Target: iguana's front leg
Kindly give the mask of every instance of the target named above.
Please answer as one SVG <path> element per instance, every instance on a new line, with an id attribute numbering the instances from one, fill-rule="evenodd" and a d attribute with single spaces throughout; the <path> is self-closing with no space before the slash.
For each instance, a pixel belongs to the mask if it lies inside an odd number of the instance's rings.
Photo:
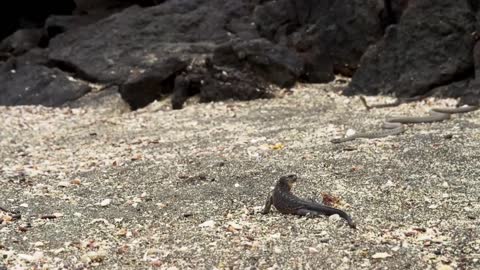
<path id="1" fill-rule="evenodd" d="M 266 201 L 265 206 L 262 212 L 260 213 L 264 214 L 268 214 L 270 212 L 272 203 L 273 201 L 273 197 L 270 195 L 269 195 Z"/>

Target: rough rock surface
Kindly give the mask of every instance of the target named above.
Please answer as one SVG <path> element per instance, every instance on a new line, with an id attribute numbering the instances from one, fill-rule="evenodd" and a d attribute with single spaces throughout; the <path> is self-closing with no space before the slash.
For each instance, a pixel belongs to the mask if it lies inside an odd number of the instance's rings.
<path id="1" fill-rule="evenodd" d="M 355 75 L 351 85 L 345 94 L 374 94 L 381 93 L 411 96 L 434 92 L 452 97 L 462 96 L 464 103 L 480 102 L 478 87 L 478 66 L 474 66 L 475 52 L 474 45 L 479 38 L 480 17 L 479 4 L 469 0 L 417 0 L 341 0 L 337 1 L 287 0 L 268 1 L 248 0 L 103 0 L 99 1 L 75 0 L 76 9 L 71 0 L 53 7 L 56 1 L 32 5 L 39 11 L 33 14 L 20 9 L 21 0 L 13 10 L 3 9 L 0 13 L 8 11 L 7 22 L 0 24 L 0 37 L 8 37 L 0 42 L 0 74 L 32 64 L 60 70 L 85 83 L 99 83 L 118 86 L 123 97 L 134 110 L 172 94 L 172 107 L 178 109 L 194 94 L 203 102 L 231 99 L 247 100 L 274 96 L 268 84 L 288 88 L 299 82 L 327 82 L 333 80 L 334 74 Z M 49 91 L 38 87 L 39 96 Z M 171 65 L 172 59 L 182 65 Z"/>
<path id="2" fill-rule="evenodd" d="M 233 40 L 219 46 L 215 49 L 212 60 L 212 64 L 220 66 L 224 66 L 235 67 L 241 70 L 247 69 L 260 75 L 268 81 L 282 87 L 291 88 L 304 72 L 304 63 L 300 57 L 286 47 L 269 42 L 268 40 L 259 38 L 260 39 L 242 40 Z"/>
<path id="3" fill-rule="evenodd" d="M 18 69 L 4 72 L 0 74 L 0 105 L 22 105 L 35 104 L 49 106 L 59 106 L 65 103 L 79 98 L 90 91 L 90 87 L 82 81 L 76 80 L 60 70 L 37 65 L 27 65 Z"/>
<path id="4" fill-rule="evenodd" d="M 48 61 L 45 66 L 58 68 L 78 79 L 93 83 L 116 84 L 132 108 L 139 108 L 157 99 L 173 92 L 174 107 L 181 108 L 183 103 L 190 95 L 198 93 L 202 101 L 209 101 L 241 98 L 242 100 L 270 96 L 264 85 L 268 82 L 281 87 L 291 87 L 299 80 L 314 82 L 326 82 L 333 79 L 334 71 L 350 73 L 354 70 L 363 50 L 381 36 L 382 30 L 379 15 L 381 4 L 377 1 L 340 1 L 320 3 L 313 1 L 280 1 L 218 0 L 126 1 L 107 0 L 102 1 L 78 0 L 74 15 L 67 16 L 51 15 L 40 30 L 48 39 Z M 174 58 L 184 63 L 211 61 L 216 68 L 201 67 L 179 71 L 176 67 L 169 66 L 167 60 Z M 231 82 L 227 82 L 229 76 L 215 82 L 216 74 L 207 74 L 221 69 L 232 71 Z M 202 81 L 211 81 L 198 89 L 187 89 L 198 85 L 194 82 L 200 73 L 205 77 Z M 211 85 L 226 85 L 225 91 L 212 91 Z M 9 64 L 3 64 L 5 70 L 10 68 L 13 57 L 1 55 L 0 60 L 7 57 Z M 132 75 L 135 85 L 150 85 L 142 91 L 132 85 Z M 177 75 L 181 76 L 176 90 L 173 82 Z M 148 83 L 137 75 L 147 73 Z M 227 84 L 238 84 L 245 87 L 235 89 Z M 155 91 L 150 81 L 155 80 L 153 86 L 161 84 Z M 163 70 L 167 74 L 157 74 L 157 70 Z M 27 49 L 37 45 L 31 42 Z M 253 82 L 259 82 L 258 86 L 253 86 Z M 128 7 L 134 3 L 141 5 Z M 26 50 L 20 47 L 21 54 Z"/>
<path id="5" fill-rule="evenodd" d="M 344 94 L 354 94 L 358 93 L 375 94 L 381 93 L 388 94 L 394 93 L 398 96 L 410 96 L 423 95 L 437 86 L 444 85 L 457 81 L 471 79 L 474 75 L 474 70 L 472 52 L 476 39 L 474 34 L 475 30 L 475 14 L 470 4 L 471 1 L 444 0 L 440 1 L 428 0 L 410 1 L 397 26 L 393 25 L 388 28 L 383 39 L 368 49 L 363 56 L 359 68 L 353 77 L 350 85 Z M 462 94 L 457 92 L 457 96 Z"/>
<path id="6" fill-rule="evenodd" d="M 59 35 L 51 41 L 50 47 L 51 51 L 50 58 L 69 67 L 81 76 L 91 81 L 104 82 L 123 82 L 130 74 L 143 69 L 147 70 L 160 59 L 175 57 L 189 59 L 210 52 L 215 41 L 226 41 L 228 37 L 227 31 L 221 29 L 226 19 L 223 13 L 218 10 L 213 10 L 207 5 L 203 8 L 197 8 L 201 1 L 186 1 L 182 4 L 173 5 L 168 2 L 162 5 L 145 9 L 138 7 L 131 7 L 120 13 L 103 20 L 95 24 L 84 27 L 79 31 Z"/>
<path id="7" fill-rule="evenodd" d="M 97 22 L 99 20 L 108 16 L 104 15 L 81 15 L 83 16 L 78 15 L 74 16 L 70 15 L 51 15 L 45 22 L 44 29 L 50 39 L 61 33 L 69 31 L 74 31 L 80 27 Z"/>
<path id="8" fill-rule="evenodd" d="M 121 10 L 135 4 L 142 6 L 151 6 L 160 4 L 166 0 L 74 0 L 76 5 L 75 13 L 80 14 L 93 14 L 106 13 Z"/>
<path id="9" fill-rule="evenodd" d="M 53 62 L 65 67 L 86 80 L 107 83 L 114 82 L 120 85 L 120 91 L 125 100 L 135 109 L 142 107 L 157 99 L 173 92 L 175 77 L 181 73 L 187 76 L 190 71 L 186 67 L 192 62 L 199 62 L 212 55 L 216 46 L 231 39 L 231 31 L 241 38 L 246 28 L 252 30 L 245 21 L 242 25 L 242 17 L 248 15 L 252 7 L 245 1 L 198 1 L 174 1 L 146 9 L 135 7 L 130 8 L 117 15 L 88 26 L 78 31 L 63 34 L 52 40 L 50 47 L 50 58 Z M 211 96 L 212 91 L 201 92 L 203 101 L 219 100 L 241 96 L 255 98 L 247 92 L 245 94 L 241 88 L 234 91 L 228 91 L 216 96 Z M 188 94 L 182 95 L 183 90 L 178 90 L 174 100 L 179 104 L 175 107 L 181 107 Z M 205 79 L 214 76 L 211 74 L 205 74 Z M 265 50 L 276 45 L 269 44 Z"/>
<path id="10" fill-rule="evenodd" d="M 229 83 L 233 85 L 242 77 L 241 84 L 256 81 L 259 76 L 277 85 L 290 87 L 300 76 L 303 70 L 303 61 L 285 47 L 260 39 L 255 39 L 258 35 L 246 16 L 250 14 L 253 6 L 244 1 L 172 1 L 158 6 L 145 9 L 134 7 L 125 10 L 120 14 L 73 32 L 63 34 L 52 40 L 50 47 L 50 58 L 53 62 L 65 67 L 87 80 L 106 83 L 115 82 L 121 85 L 120 90 L 125 100 L 135 109 L 142 107 L 162 96 L 175 92 L 175 108 L 180 108 L 188 93 L 183 94 L 186 90 L 175 91 L 172 83 L 181 71 L 186 77 L 191 71 L 187 69 L 188 64 L 211 56 L 215 53 L 213 64 L 231 67 L 239 64 L 224 60 L 229 57 L 244 63 L 235 73 L 244 72 L 253 78 L 243 75 L 237 76 Z M 215 74 L 205 73 L 203 80 L 212 82 L 206 86 L 205 91 L 198 89 L 202 101 L 222 100 L 228 98 L 250 99 L 269 96 L 265 93 L 253 95 L 251 90 L 239 87 L 235 90 L 213 92 L 209 86 L 219 84 L 211 81 Z M 232 39 L 232 35 L 238 39 L 228 55 L 221 55 L 222 50 L 214 50 L 219 46 L 227 47 L 224 43 Z M 256 88 L 255 92 L 263 91 L 260 83 Z M 169 65 L 172 61 L 183 64 L 177 65 Z M 208 68 L 204 66 L 203 71 L 209 72 Z M 248 37 L 252 40 L 241 40 Z M 247 70 L 246 65 L 252 68 Z"/>
<path id="11" fill-rule="evenodd" d="M 325 82 L 333 79 L 333 71 L 351 75 L 357 67 L 360 58 L 369 45 L 376 42 L 381 36 L 383 32 L 379 15 L 382 7 L 378 1 L 351 0 L 329 1 L 318 1 L 304 0 L 298 1 L 280 0 L 278 1 L 267 1 L 255 10 L 254 19 L 261 35 L 280 44 L 286 45 L 303 54 L 306 60 L 315 59 L 307 68 L 307 73 L 324 72 L 331 71 L 330 75 L 326 74 L 319 76 L 307 76 L 310 82 Z"/>
<path id="12" fill-rule="evenodd" d="M 43 29 L 21 29 L 15 32 L 0 42 L 0 53 L 8 53 L 15 56 L 23 54 L 34 48 L 35 48 L 41 45 L 43 36 Z"/>
<path id="13" fill-rule="evenodd" d="M 171 99 L 172 109 L 181 109 L 185 101 L 190 97 L 197 94 L 200 102 L 219 101 L 232 99 L 237 100 L 249 100 L 261 98 L 269 98 L 274 97 L 274 92 L 275 88 L 255 74 L 252 69 L 242 64 L 242 60 L 233 60 L 234 67 L 213 65 L 212 60 L 206 59 L 204 61 L 196 62 L 191 65 L 183 72 L 175 78 L 174 91 Z M 222 62 L 214 58 L 218 65 L 229 64 L 226 62 Z M 267 61 L 270 58 L 261 58 Z"/>
<path id="14" fill-rule="evenodd" d="M 98 110 L 33 107 L 0 107 L 0 161 L 1 208 L 20 211 L 22 218 L 14 221 L 11 214 L 0 211 L 0 268 L 81 269 L 243 269 L 251 267 L 257 269 L 479 269 L 480 231 L 480 175 L 478 171 L 480 111 L 454 116 L 451 120 L 440 123 L 411 126 L 400 136 L 371 140 L 360 140 L 340 145 L 330 144 L 329 139 L 344 133 L 347 128 L 368 129 L 379 127 L 386 114 L 423 114 L 433 107 L 455 106 L 455 100 L 429 100 L 381 110 L 366 111 L 358 99 L 331 94 L 342 84 L 295 88 L 293 94 L 277 99 L 190 105 L 181 111 L 171 111 L 158 101 L 140 110 L 120 115 L 100 114 Z M 351 230 L 342 220 L 322 218 L 310 219 L 283 215 L 275 211 L 268 215 L 259 214 L 278 176 L 295 172 L 301 178 L 293 191 L 301 197 L 318 198 L 324 193 L 339 199 L 338 207 L 347 211 L 358 224 L 358 231 Z M 368 101 L 372 103 L 386 102 L 384 97 L 372 97 Z"/>
<path id="15" fill-rule="evenodd" d="M 156 61 L 154 66 L 152 65 L 147 71 L 135 73 L 131 73 L 125 82 L 121 85 L 119 90 L 124 100 L 129 103 L 132 109 L 137 109 L 145 106 L 155 100 L 159 99 L 163 96 L 164 97 L 171 93 L 174 86 L 174 81 L 177 73 L 179 73 L 188 66 L 188 62 L 172 57 L 173 58 L 161 59 L 164 61 Z"/>
<path id="16" fill-rule="evenodd" d="M 199 95 L 201 102 L 218 101 L 232 99 L 245 101 L 260 98 L 269 98 L 274 96 L 272 92 L 273 88 L 266 84 L 264 80 L 259 79 L 252 70 L 246 70 L 222 67 L 224 68 L 218 68 L 211 66 L 208 70 L 208 76 L 204 77 L 205 79 L 201 85 Z"/>

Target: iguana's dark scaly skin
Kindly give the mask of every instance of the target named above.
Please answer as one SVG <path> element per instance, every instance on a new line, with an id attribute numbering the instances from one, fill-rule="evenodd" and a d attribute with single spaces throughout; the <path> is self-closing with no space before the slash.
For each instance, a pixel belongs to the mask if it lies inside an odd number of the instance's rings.
<path id="1" fill-rule="evenodd" d="M 296 175 L 287 175 L 280 178 L 275 187 L 272 195 L 268 197 L 262 214 L 268 214 L 270 211 L 272 203 L 278 211 L 284 214 L 290 214 L 304 216 L 332 215 L 337 214 L 346 220 L 350 227 L 357 228 L 348 214 L 341 210 L 323 205 L 321 204 L 304 200 L 294 195 L 291 191 L 293 185 L 297 179 Z"/>

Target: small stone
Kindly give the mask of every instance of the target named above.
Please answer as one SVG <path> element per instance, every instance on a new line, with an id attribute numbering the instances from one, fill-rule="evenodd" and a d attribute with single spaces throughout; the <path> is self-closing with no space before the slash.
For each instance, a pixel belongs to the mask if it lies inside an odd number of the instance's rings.
<path id="1" fill-rule="evenodd" d="M 84 262 L 101 262 L 106 258 L 107 254 L 108 253 L 104 250 L 100 250 L 96 251 L 92 251 L 85 254 L 81 259 Z M 83 257 L 87 256 L 86 257 L 86 258 Z"/>
<path id="2" fill-rule="evenodd" d="M 210 228 L 214 227 L 215 223 L 215 221 L 211 220 L 207 220 L 209 221 L 206 221 L 198 225 L 200 227 L 210 227 Z"/>
<path id="3" fill-rule="evenodd" d="M 429 253 L 425 255 L 425 260 L 433 260 L 437 259 L 437 255 L 436 255 L 432 253 Z"/>
<path id="4" fill-rule="evenodd" d="M 373 255 L 372 256 L 373 259 L 384 259 L 392 256 L 391 254 L 384 252 L 379 252 L 381 253 L 376 253 Z"/>
<path id="5" fill-rule="evenodd" d="M 282 252 L 282 250 L 280 248 L 276 247 L 274 247 L 273 252 L 277 254 L 281 254 Z"/>
<path id="6" fill-rule="evenodd" d="M 75 185 L 80 185 L 81 184 L 81 180 L 77 178 L 78 179 L 74 179 L 70 181 L 70 184 Z"/>
<path id="7" fill-rule="evenodd" d="M 444 188 L 448 188 L 449 186 L 448 182 L 443 182 L 442 185 Z"/>
<path id="8" fill-rule="evenodd" d="M 126 236 L 127 234 L 127 230 L 126 228 L 122 228 L 116 232 L 116 235 L 121 236 Z"/>
<path id="9" fill-rule="evenodd" d="M 178 251 L 183 252 L 185 252 L 189 250 L 190 249 L 186 246 L 181 246 L 183 247 L 178 248 Z"/>
<path id="10" fill-rule="evenodd" d="M 236 230 L 241 230 L 243 227 L 240 225 L 236 223 L 231 222 L 227 225 L 230 227 L 231 227 Z"/>
<path id="11" fill-rule="evenodd" d="M 114 228 L 115 226 L 112 224 L 107 220 L 102 218 L 97 218 L 99 219 L 94 219 L 88 224 L 92 224 L 99 223 L 106 225 L 105 226 Z"/>
<path id="12" fill-rule="evenodd" d="M 140 154 L 136 154 L 132 156 L 131 159 L 132 160 L 134 161 L 142 159 L 142 155 Z"/>
<path id="13" fill-rule="evenodd" d="M 356 131 L 352 129 L 348 129 L 345 134 L 346 137 L 354 135 L 356 132 Z"/>
<path id="14" fill-rule="evenodd" d="M 364 260 L 361 265 L 364 269 L 370 269 L 371 264 L 369 260 Z"/>
<path id="15" fill-rule="evenodd" d="M 145 254 L 148 255 L 155 255 L 161 253 L 161 250 L 159 249 L 154 248 L 150 248 L 148 249 L 147 249 Z"/>
<path id="16" fill-rule="evenodd" d="M 62 181 L 57 184 L 59 187 L 66 187 L 70 186 L 70 182 L 66 181 Z"/>
<path id="17" fill-rule="evenodd" d="M 226 230 L 232 233 L 238 233 L 238 230 L 229 225 Z"/>
<path id="18" fill-rule="evenodd" d="M 445 240 L 445 238 L 440 236 L 441 237 L 435 237 L 431 239 L 432 242 L 437 243 L 443 243 Z"/>
<path id="19" fill-rule="evenodd" d="M 24 254 L 18 254 L 18 258 L 25 261 L 29 262 L 33 262 L 33 257 L 32 255 Z"/>
<path id="20" fill-rule="evenodd" d="M 341 218 L 338 214 L 334 214 L 334 215 L 329 216 L 329 221 L 332 222 L 338 222 L 342 219 Z"/>
<path id="21" fill-rule="evenodd" d="M 270 145 L 270 149 L 275 150 L 280 150 L 284 148 L 284 145 L 281 143 L 277 143 L 273 145 Z"/>
<path id="22" fill-rule="evenodd" d="M 437 265 L 436 269 L 439 270 L 453 270 L 453 266 L 452 268 L 451 266 L 440 263 L 440 264 Z"/>
<path id="23" fill-rule="evenodd" d="M 317 240 L 321 243 L 328 243 L 330 240 L 331 239 L 327 236 L 323 237 L 318 239 L 320 240 Z"/>
<path id="24" fill-rule="evenodd" d="M 270 238 L 273 239 L 278 239 L 282 236 L 281 235 L 280 233 L 277 233 L 270 235 Z"/>
<path id="25" fill-rule="evenodd" d="M 445 139 L 452 139 L 453 138 L 453 134 L 447 134 L 443 136 Z"/>
<path id="26" fill-rule="evenodd" d="M 34 255 L 22 254 L 18 254 L 18 257 L 23 260 L 31 263 L 40 261 L 43 257 L 43 252 L 38 251 L 33 254 Z"/>
<path id="27" fill-rule="evenodd" d="M 27 203 L 23 203 L 19 205 L 21 206 L 19 207 L 28 208 L 29 205 Z"/>
<path id="28" fill-rule="evenodd" d="M 57 255 L 65 251 L 65 249 L 64 248 L 61 248 L 53 250 L 53 254 Z"/>
<path id="29" fill-rule="evenodd" d="M 314 254 L 319 252 L 316 248 L 312 247 L 309 247 L 308 249 L 309 253 L 310 253 Z"/>
<path id="30" fill-rule="evenodd" d="M 433 238 L 429 235 L 422 235 L 418 237 L 417 240 L 420 241 L 429 241 Z"/>
<path id="31" fill-rule="evenodd" d="M 13 217 L 12 217 L 8 215 L 2 215 L 4 216 L 0 216 L 2 218 L 3 222 L 9 222 L 13 220 Z"/>
<path id="32" fill-rule="evenodd" d="M 119 247 L 118 247 L 116 251 L 118 255 L 119 254 L 124 254 L 128 253 L 129 249 L 129 246 L 127 245 L 123 245 Z"/>
<path id="33" fill-rule="evenodd" d="M 162 265 L 162 261 L 159 260 L 159 259 L 155 259 L 151 261 L 150 264 L 152 266 L 155 268 L 161 267 Z"/>
<path id="34" fill-rule="evenodd" d="M 441 262 L 445 264 L 449 264 L 452 263 L 451 259 L 448 258 L 444 256 L 442 256 L 440 260 L 441 260 Z"/>
<path id="35" fill-rule="evenodd" d="M 163 203 L 156 203 L 156 206 L 160 208 L 161 209 L 166 207 L 167 205 Z"/>
<path id="36" fill-rule="evenodd" d="M 87 254 L 83 254 L 85 255 L 82 255 L 80 259 L 81 261 L 82 262 L 86 264 L 90 263 L 91 261 L 91 260 Z"/>
<path id="37" fill-rule="evenodd" d="M 383 186 L 386 188 L 390 187 L 394 187 L 396 185 L 390 180 L 388 180 L 386 184 Z"/>
<path id="38" fill-rule="evenodd" d="M 111 203 L 111 199 L 104 199 L 101 203 L 100 201 L 100 206 L 105 207 L 109 205 Z"/>
<path id="39" fill-rule="evenodd" d="M 406 231 L 408 232 L 404 232 L 404 235 L 407 237 L 412 237 L 418 234 L 418 232 L 416 231 Z"/>

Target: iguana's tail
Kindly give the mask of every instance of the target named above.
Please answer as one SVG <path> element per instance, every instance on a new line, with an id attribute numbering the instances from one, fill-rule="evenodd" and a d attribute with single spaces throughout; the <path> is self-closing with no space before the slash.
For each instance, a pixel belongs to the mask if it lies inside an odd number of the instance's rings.
<path id="1" fill-rule="evenodd" d="M 306 205 L 306 209 L 320 213 L 318 214 L 323 214 L 328 216 L 332 215 L 337 214 L 344 219 L 345 219 L 348 224 L 351 228 L 356 228 L 355 224 L 349 215 L 345 212 L 339 209 L 327 206 L 320 204 L 311 204 Z"/>

